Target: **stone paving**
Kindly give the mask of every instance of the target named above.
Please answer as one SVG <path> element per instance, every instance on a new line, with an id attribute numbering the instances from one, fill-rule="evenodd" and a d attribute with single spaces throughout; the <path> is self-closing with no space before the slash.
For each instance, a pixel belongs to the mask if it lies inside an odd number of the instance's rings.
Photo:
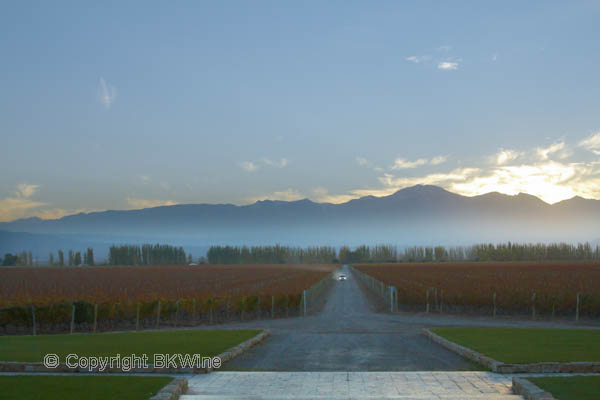
<path id="1" fill-rule="evenodd" d="M 223 371 L 189 378 L 189 391 L 180 400 L 223 399 L 402 399 L 473 399 L 489 400 L 496 399 L 517 400 L 523 398 L 511 393 L 511 376 L 495 374 L 490 372 L 456 372 L 436 371 L 414 372 L 239 372 Z"/>

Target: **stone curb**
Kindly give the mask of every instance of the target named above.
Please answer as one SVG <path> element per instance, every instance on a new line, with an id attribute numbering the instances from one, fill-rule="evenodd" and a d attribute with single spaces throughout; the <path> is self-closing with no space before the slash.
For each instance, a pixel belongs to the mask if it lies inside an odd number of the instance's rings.
<path id="1" fill-rule="evenodd" d="M 500 372 L 497 367 L 502 363 L 480 353 L 450 341 L 432 332 L 428 329 L 423 329 L 423 334 L 435 342 L 452 351 L 462 356 L 478 363 L 490 369 L 495 372 Z"/>
<path id="2" fill-rule="evenodd" d="M 181 395 L 187 392 L 188 388 L 188 383 L 187 379 L 180 378 L 182 379 L 175 379 L 170 383 L 159 390 L 157 394 L 150 398 L 149 400 L 178 400 Z"/>
<path id="3" fill-rule="evenodd" d="M 239 344 L 216 356 L 216 357 L 220 358 L 222 363 L 224 363 L 234 358 L 258 344 L 267 338 L 272 333 L 268 330 L 262 330 L 259 334 Z M 213 368 L 209 368 L 204 372 L 208 373 L 213 371 Z"/>
<path id="4" fill-rule="evenodd" d="M 525 364 L 516 364 L 504 363 L 491 358 L 471 349 L 450 341 L 432 332 L 428 329 L 424 329 L 423 332 L 428 338 L 452 351 L 480 364 L 495 372 L 506 374 L 517 373 L 596 373 L 600 372 L 600 362 L 548 362 Z"/>
<path id="5" fill-rule="evenodd" d="M 523 396 L 527 400 L 556 400 L 552 395 L 552 394 L 543 390 L 528 380 L 522 378 L 518 378 L 512 377 L 512 389 L 514 393 Z"/>
<path id="6" fill-rule="evenodd" d="M 13 372 L 17 373 L 22 372 L 30 373 L 34 372 L 83 373 L 145 373 L 168 374 L 195 374 L 212 372 L 215 368 L 156 368 L 150 364 L 148 368 L 133 368 L 127 372 L 119 368 L 107 368 L 102 371 L 95 369 L 89 370 L 89 368 L 69 368 L 66 364 L 62 363 L 55 368 L 48 368 L 42 363 L 12 362 L 0 362 L 0 372 Z M 216 356 L 221 359 L 221 364 L 228 361 L 254 346 L 262 341 L 270 335 L 270 331 L 264 330 L 255 336 L 235 346 Z"/>

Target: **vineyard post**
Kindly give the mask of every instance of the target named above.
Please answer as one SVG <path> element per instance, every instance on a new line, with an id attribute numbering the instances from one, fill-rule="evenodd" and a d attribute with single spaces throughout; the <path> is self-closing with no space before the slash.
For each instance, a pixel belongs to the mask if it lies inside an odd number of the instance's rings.
<path id="1" fill-rule="evenodd" d="M 160 320 L 161 306 L 161 302 L 162 301 L 158 300 L 157 311 L 156 328 L 157 329 L 159 329 Z"/>
<path id="2" fill-rule="evenodd" d="M 98 303 L 94 304 L 94 316 L 93 329 L 93 333 L 96 333 L 97 329 L 97 323 L 98 307 Z"/>
<path id="3" fill-rule="evenodd" d="M 275 312 L 275 304 L 274 297 L 272 294 L 271 298 L 272 302 L 271 300 L 271 318 L 274 318 Z"/>
<path id="4" fill-rule="evenodd" d="M 196 300 L 194 297 L 192 300 L 192 323 L 195 327 L 197 321 L 196 318 Z"/>
<path id="5" fill-rule="evenodd" d="M 497 317 L 496 316 L 496 292 L 494 292 L 492 297 L 493 299 L 493 318 Z"/>
<path id="6" fill-rule="evenodd" d="M 260 295 L 258 295 L 257 298 L 257 314 L 259 320 L 261 316 L 261 308 Z"/>
<path id="7" fill-rule="evenodd" d="M 305 289 L 303 292 L 303 316 L 306 316 L 307 306 L 307 293 Z"/>
<path id="8" fill-rule="evenodd" d="M 532 319 L 535 319 L 536 315 L 535 303 L 536 297 L 536 292 L 533 292 L 532 299 Z"/>
<path id="9" fill-rule="evenodd" d="M 436 310 L 437 311 L 439 312 L 439 305 L 438 301 L 437 288 L 434 288 L 434 302 Z"/>
<path id="10" fill-rule="evenodd" d="M 443 296 L 444 292 L 442 288 L 440 294 L 440 313 L 443 313 Z"/>
<path id="11" fill-rule="evenodd" d="M 579 314 L 580 298 L 580 294 L 578 291 L 576 298 L 576 313 L 575 320 L 578 321 L 579 321 Z"/>
<path id="12" fill-rule="evenodd" d="M 136 305 L 136 331 L 139 331 L 139 325 L 140 307 L 140 302 L 137 302 Z"/>
<path id="13" fill-rule="evenodd" d="M 70 331 L 71 335 L 74 331 L 75 315 L 75 305 L 76 304 L 72 303 L 72 313 L 71 318 Z"/>
<path id="14" fill-rule="evenodd" d="M 429 288 L 427 288 L 426 291 L 426 313 L 429 313 Z"/>
<path id="15" fill-rule="evenodd" d="M 230 312 L 231 306 L 231 297 L 227 297 L 226 308 L 226 319 L 229 320 L 230 320 L 231 316 L 231 310 Z"/>
<path id="16" fill-rule="evenodd" d="M 178 323 L 179 315 L 179 310 L 180 300 L 177 300 L 176 303 L 175 323 L 175 327 L 177 327 Z"/>
<path id="17" fill-rule="evenodd" d="M 289 296 L 290 295 L 286 294 L 286 317 L 289 317 Z"/>
<path id="18" fill-rule="evenodd" d="M 246 296 L 242 297 L 242 303 L 240 317 L 241 315 L 241 321 L 244 321 L 245 314 L 246 302 Z"/>
<path id="19" fill-rule="evenodd" d="M 35 311 L 35 307 L 32 303 L 31 307 L 32 315 L 32 332 L 33 336 L 36 336 L 36 320 Z"/>

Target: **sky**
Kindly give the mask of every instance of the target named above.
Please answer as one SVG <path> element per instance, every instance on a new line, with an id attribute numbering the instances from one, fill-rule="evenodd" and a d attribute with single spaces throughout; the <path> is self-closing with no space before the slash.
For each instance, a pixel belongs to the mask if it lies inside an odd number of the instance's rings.
<path id="1" fill-rule="evenodd" d="M 431 2 L 427 1 L 179 1 L 49 2 L 27 0 L 5 3 L 0 14 L 0 121 L 0 221 L 26 217 L 56 218 L 73 213 L 113 209 L 133 209 L 182 203 L 221 203 L 248 204 L 261 199 L 295 200 L 305 198 L 322 202 L 342 202 L 365 195 L 386 195 L 413 184 L 434 184 L 467 196 L 491 192 L 534 194 L 550 204 L 575 196 L 600 199 L 600 1 Z"/>

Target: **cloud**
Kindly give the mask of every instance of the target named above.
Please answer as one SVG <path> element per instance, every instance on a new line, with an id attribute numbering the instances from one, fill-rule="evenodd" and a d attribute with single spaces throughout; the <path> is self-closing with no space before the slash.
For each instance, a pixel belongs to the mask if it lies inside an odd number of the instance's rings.
<path id="1" fill-rule="evenodd" d="M 551 154 L 555 153 L 561 150 L 565 147 L 565 143 L 561 141 L 562 142 L 557 142 L 547 147 L 540 147 L 536 148 L 536 152 L 539 158 L 543 160 L 547 160 Z"/>
<path id="2" fill-rule="evenodd" d="M 408 161 L 402 158 L 397 158 L 394 162 L 394 164 L 389 168 L 393 170 L 406 169 L 410 169 L 427 164 L 427 160 L 422 158 L 415 161 Z"/>
<path id="3" fill-rule="evenodd" d="M 443 163 L 447 161 L 447 157 L 443 156 L 436 156 L 430 160 L 430 164 L 433 165 L 438 165 Z"/>
<path id="4" fill-rule="evenodd" d="M 306 197 L 297 191 L 291 188 L 281 191 L 277 191 L 267 194 L 260 196 L 248 198 L 249 203 L 254 203 L 258 201 L 267 200 L 272 200 L 293 201 L 300 200 L 306 198 Z"/>
<path id="5" fill-rule="evenodd" d="M 443 70 L 457 70 L 459 65 L 458 62 L 446 61 L 440 61 L 438 64 L 437 68 Z"/>
<path id="6" fill-rule="evenodd" d="M 600 155 L 600 132 L 598 132 L 594 134 L 583 140 L 578 143 L 579 146 L 584 148 L 592 152 L 597 155 Z"/>
<path id="7" fill-rule="evenodd" d="M 427 61 L 431 59 L 431 56 L 424 55 L 426 56 L 412 56 L 406 57 L 406 60 L 417 64 Z"/>
<path id="8" fill-rule="evenodd" d="M 27 217 L 31 216 L 30 210 L 45 206 L 47 203 L 32 200 L 21 197 L 6 197 L 0 201 L 0 221 L 10 221 L 15 219 Z"/>
<path id="9" fill-rule="evenodd" d="M 324 188 L 314 194 L 319 201 L 342 202 L 365 196 L 384 196 L 392 194 L 403 188 L 420 184 L 438 185 L 450 191 L 467 196 L 471 196 L 494 192 L 498 192 L 510 195 L 525 193 L 535 196 L 551 204 L 576 196 L 600 199 L 600 161 L 569 161 L 573 153 L 563 140 L 548 146 L 534 147 L 525 151 L 502 149 L 487 157 L 488 163 L 481 165 L 473 165 L 439 172 L 409 176 L 404 175 L 418 166 L 429 165 L 441 165 L 434 163 L 443 156 L 434 157 L 430 160 L 423 158 L 411 162 L 399 157 L 386 173 L 384 170 L 378 178 L 379 187 L 353 189 L 341 194 L 329 194 Z M 594 152 L 600 151 L 600 131 L 576 144 Z"/>
<path id="10" fill-rule="evenodd" d="M 260 168 L 254 162 L 248 161 L 244 161 L 240 163 L 240 167 L 244 170 L 248 172 L 254 172 L 258 170 Z"/>
<path id="11" fill-rule="evenodd" d="M 17 185 L 17 189 L 15 193 L 17 197 L 25 198 L 29 198 L 30 197 L 36 192 L 39 187 L 39 185 L 38 185 L 22 183 Z"/>
<path id="12" fill-rule="evenodd" d="M 491 61 L 494 62 L 496 62 L 498 58 L 498 53 L 493 53 L 491 57 Z"/>
<path id="13" fill-rule="evenodd" d="M 127 203 L 130 209 L 140 209 L 157 207 L 162 206 L 167 206 L 176 205 L 180 203 L 174 201 L 168 200 L 159 200 L 143 199 L 130 197 L 126 197 Z"/>
<path id="14" fill-rule="evenodd" d="M 414 161 L 408 161 L 403 158 L 397 158 L 394 163 L 390 168 L 391 170 L 410 169 L 429 164 L 432 165 L 438 165 L 446 162 L 447 158 L 444 156 L 437 156 L 429 160 L 424 158 L 418 159 Z"/>
<path id="15" fill-rule="evenodd" d="M 107 109 L 111 108 L 111 107 L 116 99 L 117 93 L 116 88 L 108 83 L 101 77 L 99 82 L 98 91 L 98 99 L 101 104 Z"/>
<path id="16" fill-rule="evenodd" d="M 289 161 L 285 158 L 281 158 L 279 161 L 275 160 L 272 160 L 268 158 L 263 157 L 261 160 L 265 165 L 271 166 L 279 168 L 283 168 L 287 166 Z"/>
<path id="17" fill-rule="evenodd" d="M 360 166 L 364 166 L 369 164 L 368 160 L 366 158 L 360 157 L 356 157 L 355 159 L 358 165 Z"/>
<path id="18" fill-rule="evenodd" d="M 495 155 L 491 157 L 491 159 L 493 163 L 498 165 L 502 165 L 508 162 L 512 161 L 516 159 L 520 156 L 520 153 L 516 152 L 516 151 L 504 149 L 500 149 Z"/>

